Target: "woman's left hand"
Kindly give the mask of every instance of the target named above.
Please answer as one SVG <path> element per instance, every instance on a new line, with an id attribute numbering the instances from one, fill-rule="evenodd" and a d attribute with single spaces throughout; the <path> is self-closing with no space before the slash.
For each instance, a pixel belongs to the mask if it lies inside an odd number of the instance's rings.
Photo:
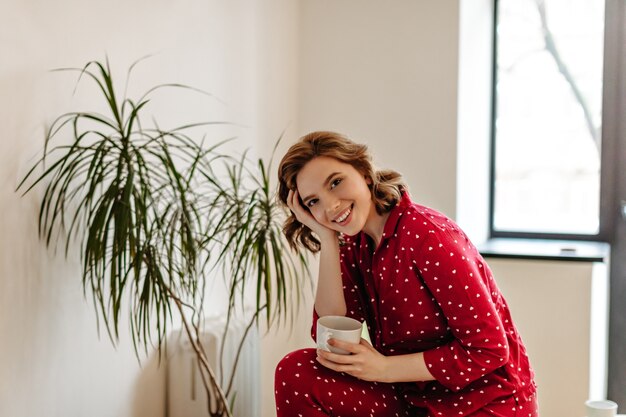
<path id="1" fill-rule="evenodd" d="M 337 354 L 323 350 L 317 349 L 317 361 L 324 366 L 335 371 L 345 373 L 366 381 L 387 382 L 392 382 L 385 380 L 387 372 L 387 357 L 378 352 L 371 344 L 362 338 L 359 344 L 347 342 L 332 338 L 327 342 L 331 346 L 346 350 L 352 354 L 346 355 Z"/>

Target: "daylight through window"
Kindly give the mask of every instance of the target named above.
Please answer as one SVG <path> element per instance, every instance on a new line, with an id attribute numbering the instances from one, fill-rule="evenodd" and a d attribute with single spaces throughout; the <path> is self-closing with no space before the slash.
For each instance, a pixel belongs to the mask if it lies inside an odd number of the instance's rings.
<path id="1" fill-rule="evenodd" d="M 494 111 L 494 176 L 492 226 L 494 231 L 551 234 L 573 234 L 596 235 L 599 231 L 600 189 L 600 164 L 604 15 L 604 0 L 497 0 L 496 18 L 496 45 Z"/>

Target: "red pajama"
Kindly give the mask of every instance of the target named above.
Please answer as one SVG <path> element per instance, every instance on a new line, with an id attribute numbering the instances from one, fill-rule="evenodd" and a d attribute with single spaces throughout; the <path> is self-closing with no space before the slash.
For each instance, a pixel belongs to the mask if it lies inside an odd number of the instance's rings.
<path id="1" fill-rule="evenodd" d="M 286 356 L 278 365 L 276 369 L 275 384 L 277 407 L 277 416 L 284 417 L 359 416 L 413 416 L 417 414 L 409 414 L 409 405 L 400 399 L 399 395 L 391 384 L 362 381 L 346 374 L 338 373 L 323 366 L 316 362 L 316 350 L 312 348 L 295 351 Z"/>
<path id="2" fill-rule="evenodd" d="M 342 373 L 338 373 L 322 366 L 315 361 L 316 353 L 314 348 L 295 351 L 286 356 L 277 366 L 275 380 L 276 408 L 278 417 L 320 417 L 327 416 L 400 417 L 404 416 L 419 417 L 428 415 L 425 409 L 416 408 L 406 401 L 400 393 L 402 384 L 389 384 L 363 381 Z M 468 417 L 538 417 L 536 397 L 533 396 L 526 401 L 517 402 L 513 396 L 494 401 Z"/>
<path id="3" fill-rule="evenodd" d="M 391 211 L 384 228 L 383 238 L 377 248 L 363 232 L 353 237 L 346 237 L 346 244 L 341 247 L 341 270 L 348 316 L 367 323 L 372 345 L 386 356 L 421 352 L 435 381 L 393 384 L 369 383 L 328 369 L 316 362 L 314 349 L 301 350 L 288 355 L 278 366 L 276 372 L 276 403 L 278 416 L 403 416 L 536 416 L 535 384 L 524 346 L 511 318 L 508 307 L 498 288 L 489 268 L 473 245 L 455 223 L 440 213 L 411 202 L 407 194 Z"/>

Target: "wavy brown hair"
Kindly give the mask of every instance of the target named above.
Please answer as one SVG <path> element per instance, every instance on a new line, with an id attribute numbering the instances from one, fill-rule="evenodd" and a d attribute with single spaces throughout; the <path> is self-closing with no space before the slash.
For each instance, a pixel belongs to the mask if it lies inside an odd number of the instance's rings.
<path id="1" fill-rule="evenodd" d="M 299 139 L 297 143 L 291 146 L 280 162 L 278 173 L 279 184 L 278 197 L 281 203 L 287 207 L 287 199 L 289 191 L 297 188 L 296 181 L 297 175 L 306 163 L 319 156 L 331 157 L 343 163 L 350 164 L 367 179 L 371 180 L 370 188 L 377 213 L 382 214 L 391 210 L 401 198 L 402 192 L 408 189 L 402 177 L 398 172 L 391 170 L 376 170 L 372 163 L 372 157 L 366 145 L 356 143 L 339 133 L 328 131 L 317 131 L 308 134 Z M 290 245 L 294 250 L 298 251 L 298 244 L 312 252 L 320 251 L 320 242 L 310 229 L 298 221 L 292 212 L 283 225 L 283 231 Z"/>

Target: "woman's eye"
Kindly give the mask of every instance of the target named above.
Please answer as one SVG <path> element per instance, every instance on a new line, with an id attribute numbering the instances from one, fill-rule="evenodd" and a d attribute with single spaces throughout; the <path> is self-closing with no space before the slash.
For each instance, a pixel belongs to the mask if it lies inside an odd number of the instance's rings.
<path id="1" fill-rule="evenodd" d="M 316 204 L 317 200 L 318 199 L 312 199 L 307 202 L 307 205 L 309 208 Z"/>
<path id="2" fill-rule="evenodd" d="M 331 183 L 331 188 L 334 188 L 339 185 L 342 181 L 343 180 L 339 178 L 334 180 Z"/>

